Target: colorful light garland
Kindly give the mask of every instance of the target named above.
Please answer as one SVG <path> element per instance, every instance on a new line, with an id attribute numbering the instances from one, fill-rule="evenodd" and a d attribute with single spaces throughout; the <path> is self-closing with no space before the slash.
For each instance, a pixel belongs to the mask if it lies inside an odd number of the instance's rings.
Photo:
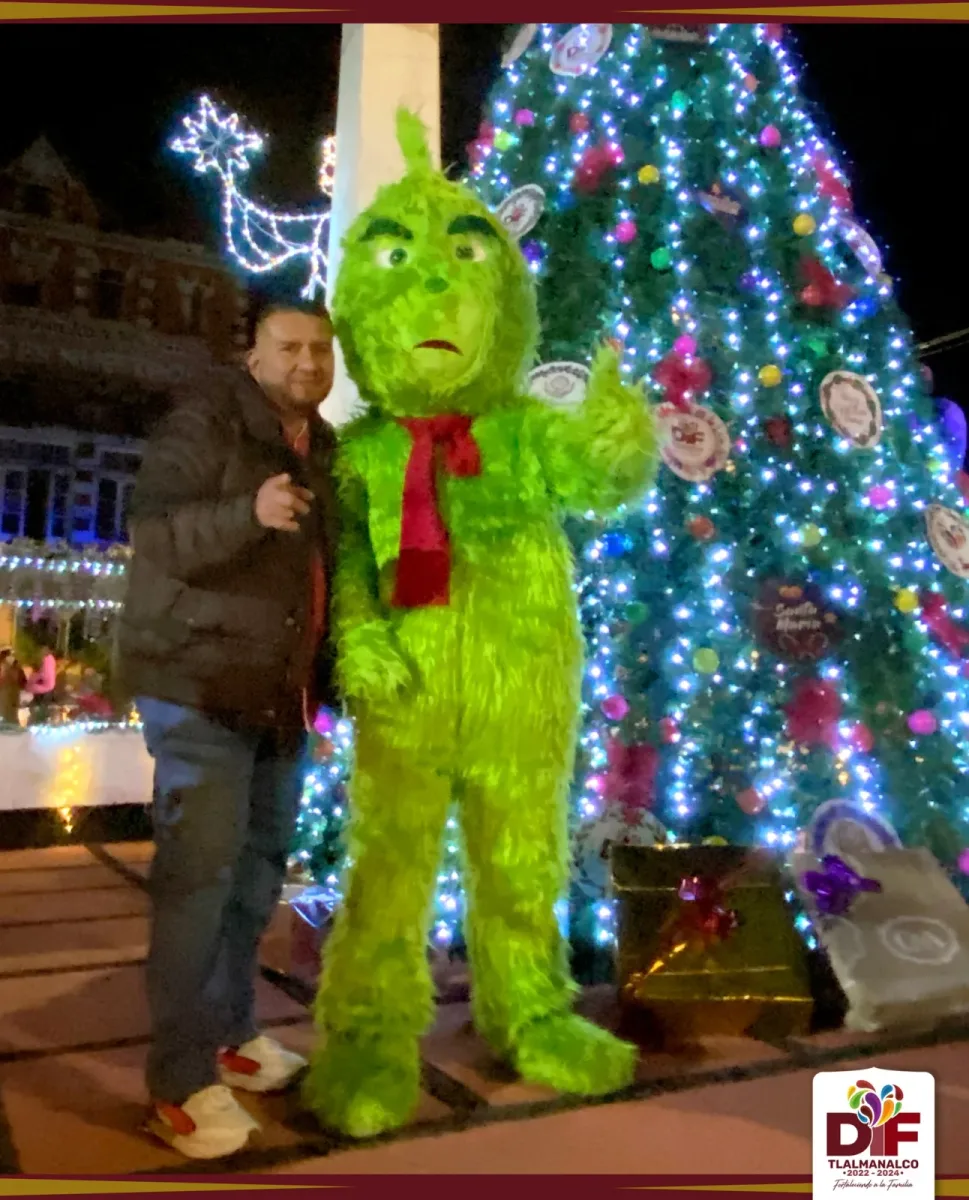
<path id="1" fill-rule="evenodd" d="M 229 254 L 246 271 L 261 276 L 297 261 L 306 260 L 309 273 L 301 294 L 307 299 L 325 291 L 330 209 L 292 213 L 276 212 L 253 202 L 240 191 L 240 178 L 250 171 L 250 157 L 262 152 L 265 146 L 264 137 L 247 129 L 238 113 L 224 113 L 206 96 L 201 97 L 196 115 L 183 117 L 184 133 L 169 143 L 175 153 L 190 156 L 197 174 L 216 173 L 221 188 L 223 229 Z M 331 197 L 335 154 L 335 139 L 327 138 L 323 144 L 319 182 L 324 193 Z"/>

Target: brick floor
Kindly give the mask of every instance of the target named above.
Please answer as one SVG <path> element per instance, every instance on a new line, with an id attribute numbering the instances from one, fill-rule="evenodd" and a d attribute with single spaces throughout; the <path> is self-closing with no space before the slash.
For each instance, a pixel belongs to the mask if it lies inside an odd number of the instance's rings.
<path id="1" fill-rule="evenodd" d="M 411 1126 L 392 1137 L 356 1147 L 320 1128 L 299 1106 L 298 1095 L 243 1099 L 264 1125 L 249 1151 L 231 1164 L 239 1172 L 323 1175 L 388 1174 L 687 1174 L 790 1175 L 810 1172 L 810 1089 L 814 1071 L 868 1065 L 932 1071 L 938 1084 L 938 1173 L 969 1175 L 969 1030 L 955 1029 L 942 1045 L 938 1033 L 917 1038 L 864 1037 L 838 1032 L 772 1046 L 750 1039 L 712 1039 L 688 1054 L 643 1054 L 636 1087 L 618 1101 L 586 1105 L 522 1083 L 491 1055 L 471 1027 L 467 1003 L 441 1004 L 437 1023 L 424 1042 L 425 1092 Z M 142 883 L 152 852 L 143 843 L 0 853 L 0 1172 L 100 1175 L 123 1173 L 198 1174 L 206 1165 L 187 1164 L 139 1131 L 146 1100 L 141 1079 L 149 1035 L 142 976 L 147 940 L 146 903 Z M 285 1044 L 307 1053 L 315 1036 L 299 991 L 272 973 L 257 986 L 262 1019 Z M 616 1015 L 610 989 L 598 989 L 581 1000 L 586 1013 L 610 1025 Z M 267 965 L 278 965 L 277 947 L 267 943 Z"/>

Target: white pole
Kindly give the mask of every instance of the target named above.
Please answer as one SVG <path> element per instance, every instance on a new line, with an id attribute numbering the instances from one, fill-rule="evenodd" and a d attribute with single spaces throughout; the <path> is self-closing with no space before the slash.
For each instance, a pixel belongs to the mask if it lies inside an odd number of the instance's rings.
<path id="1" fill-rule="evenodd" d="M 379 187 L 400 177 L 404 167 L 396 139 L 396 110 L 402 105 L 416 111 L 429 129 L 429 143 L 436 162 L 440 162 L 440 99 L 439 26 L 420 24 L 343 24 L 336 132 L 336 161 L 329 233 L 327 301 L 331 298 L 341 256 L 340 244 L 351 222 L 372 200 Z M 346 375 L 342 357 L 338 352 L 334 388 L 320 412 L 335 425 L 341 425 L 359 410 L 360 402 L 356 389 Z"/>

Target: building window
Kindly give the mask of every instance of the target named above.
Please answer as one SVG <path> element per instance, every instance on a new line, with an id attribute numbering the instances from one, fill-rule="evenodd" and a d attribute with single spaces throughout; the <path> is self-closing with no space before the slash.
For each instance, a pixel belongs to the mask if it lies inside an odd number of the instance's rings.
<path id="1" fill-rule="evenodd" d="M 29 184 L 23 189 L 22 198 L 22 207 L 24 212 L 33 215 L 47 218 L 51 217 L 53 209 L 53 198 L 49 189 L 41 185 Z"/>
<path id="2" fill-rule="evenodd" d="M 116 320 L 121 318 L 124 295 L 124 276 L 122 272 L 113 270 L 104 270 L 99 273 L 96 283 L 96 314 L 103 319 Z"/>
<path id="3" fill-rule="evenodd" d="M 47 535 L 49 524 L 49 506 L 52 477 L 51 472 L 42 468 L 35 468 L 27 471 L 27 483 L 24 528 L 24 535 L 31 540 L 42 541 Z"/>
<path id="4" fill-rule="evenodd" d="M 40 283 L 10 282 L 5 289 L 5 298 L 8 304 L 24 307 L 40 307 L 42 298 L 42 291 Z"/>
<path id="5" fill-rule="evenodd" d="M 69 474 L 62 472 L 54 474 L 53 485 L 51 492 L 49 514 L 49 537 L 53 540 L 62 540 L 66 538 L 68 530 L 68 509 L 71 486 L 71 479 Z"/>
<path id="6" fill-rule="evenodd" d="M 122 503 L 120 521 L 120 540 L 126 543 L 129 539 L 129 523 L 131 503 L 133 496 L 135 486 L 133 483 L 129 483 L 124 486 L 122 494 Z"/>
<path id="7" fill-rule="evenodd" d="M 97 540 L 104 543 L 112 543 L 118 540 L 118 508 L 119 490 L 117 481 L 111 478 L 101 478 L 98 484 L 95 525 L 95 532 Z"/>
<path id="8" fill-rule="evenodd" d="M 0 531 L 4 537 L 11 538 L 23 536 L 25 500 L 25 478 L 23 470 L 7 470 L 4 475 L 2 497 L 2 511 L 0 511 Z"/>

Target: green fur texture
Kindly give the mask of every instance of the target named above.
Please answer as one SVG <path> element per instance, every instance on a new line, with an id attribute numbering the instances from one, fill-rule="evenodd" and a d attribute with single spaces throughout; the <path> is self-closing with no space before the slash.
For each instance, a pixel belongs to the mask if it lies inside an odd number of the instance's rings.
<path id="1" fill-rule="evenodd" d="M 341 681 L 357 723 L 349 849 L 352 867 L 346 901 L 328 944 L 316 1011 L 320 1039 L 303 1092 L 319 1119 L 355 1138 L 401 1125 L 419 1099 L 418 1042 L 434 1017 L 426 942 L 447 814 L 453 803 L 459 808 L 466 857 L 467 935 L 473 973 L 473 1016 L 479 1032 L 527 1079 L 566 1092 L 594 1095 L 619 1090 L 632 1081 L 634 1049 L 571 1013 L 575 989 L 553 908 L 568 886 L 567 796 L 578 726 L 583 646 L 573 589 L 573 561 L 560 521 L 564 512 L 609 512 L 644 493 L 656 468 L 652 415 L 641 390 L 622 383 L 616 354 L 604 348 L 595 360 L 586 399 L 575 412 L 555 411 L 527 396 L 522 387 L 539 335 L 534 290 L 522 254 L 486 208 L 469 191 L 428 169 L 412 116 L 398 123 L 408 173 L 382 190 L 348 232 L 332 310 L 347 362 L 370 411 L 344 432 L 338 466 L 344 537 L 333 595 Z M 402 494 L 411 441 L 396 417 L 445 413 L 470 414 L 483 465 L 480 477 L 439 476 L 438 495 L 453 549 L 449 606 L 402 610 L 389 607 L 401 531 Z M 446 339 L 461 352 L 414 349 L 425 339 Z"/>

